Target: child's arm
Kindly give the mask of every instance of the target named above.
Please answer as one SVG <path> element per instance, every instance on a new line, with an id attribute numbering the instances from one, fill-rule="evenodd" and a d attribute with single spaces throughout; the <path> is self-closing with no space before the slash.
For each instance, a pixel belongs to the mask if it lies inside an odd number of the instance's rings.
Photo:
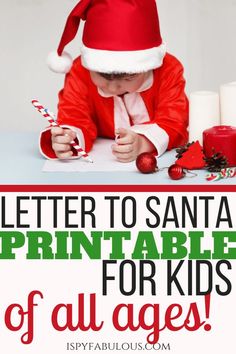
<path id="1" fill-rule="evenodd" d="M 151 141 L 156 148 L 159 157 L 167 149 L 171 149 L 186 143 L 188 138 L 188 133 L 187 129 L 188 125 L 188 100 L 185 93 L 185 80 L 183 76 L 183 66 L 178 60 L 171 55 L 167 54 L 162 67 L 158 71 L 158 75 L 156 79 L 158 83 L 158 88 L 155 93 L 155 108 L 154 115 L 150 117 L 150 121 L 146 123 L 133 126 L 131 129 L 138 134 L 141 134 Z"/>
<path id="2" fill-rule="evenodd" d="M 187 131 L 189 120 L 189 106 L 188 99 L 185 92 L 185 88 L 184 69 L 181 63 L 174 57 L 171 56 L 167 59 L 171 62 L 167 70 L 163 70 L 159 95 L 159 102 L 156 107 L 155 120 L 160 127 L 166 131 L 169 137 L 168 150 L 184 144 L 187 142 L 188 138 L 188 129 Z"/>
<path id="3" fill-rule="evenodd" d="M 59 94 L 58 115 L 57 120 L 62 128 L 75 132 L 80 146 L 87 152 L 90 150 L 97 135 L 97 129 L 92 117 L 90 102 L 89 98 L 88 77 L 89 73 L 81 67 L 80 58 L 75 61 L 71 70 L 66 77 L 64 87 Z M 43 131 L 40 138 L 40 147 L 43 155 L 48 158 L 58 158 L 61 153 L 66 153 L 63 157 L 70 155 L 69 150 L 63 152 L 58 150 L 59 146 L 57 144 L 55 150 L 55 139 L 58 140 L 64 141 L 63 134 L 58 137 L 53 135 L 50 127 Z M 77 154 L 73 153 L 75 158 Z"/>
<path id="4" fill-rule="evenodd" d="M 121 129 L 117 129 L 116 133 L 119 137 L 116 140 L 116 144 L 112 144 L 112 151 L 113 153 L 116 157 L 118 161 L 123 162 L 130 162 L 136 159 L 138 155 L 144 152 L 156 152 L 155 146 L 144 136 L 136 133 L 130 130 L 125 129 L 123 128 L 119 128 Z"/>
<path id="5" fill-rule="evenodd" d="M 145 123 L 133 126 L 128 130 L 121 129 L 121 136 L 112 147 L 113 153 L 119 161 L 126 162 L 133 161 L 141 152 L 155 152 L 159 156 L 167 150 L 173 148 L 186 142 L 188 137 L 187 127 L 188 125 L 188 101 L 185 92 L 185 81 L 183 75 L 183 68 L 180 62 L 172 56 L 168 55 L 162 67 L 159 71 L 158 82 L 159 87 L 156 96 L 155 104 L 156 106 L 154 115 L 151 120 Z"/>

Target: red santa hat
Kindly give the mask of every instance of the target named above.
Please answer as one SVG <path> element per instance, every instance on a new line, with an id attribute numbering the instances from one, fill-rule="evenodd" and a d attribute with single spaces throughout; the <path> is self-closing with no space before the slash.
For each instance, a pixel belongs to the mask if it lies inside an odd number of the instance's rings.
<path id="1" fill-rule="evenodd" d="M 161 66 L 166 52 L 165 45 L 162 40 L 160 32 L 158 13 L 155 0 L 80 0 L 68 17 L 66 25 L 59 45 L 56 53 L 51 53 L 48 58 L 48 64 L 52 71 L 61 73 L 65 73 L 70 70 L 72 63 L 72 59 L 70 55 L 64 51 L 65 46 L 73 40 L 78 30 L 81 19 L 85 21 L 82 42 L 81 55 L 82 65 L 86 68 L 93 71 L 111 73 L 136 73 L 148 71 Z"/>

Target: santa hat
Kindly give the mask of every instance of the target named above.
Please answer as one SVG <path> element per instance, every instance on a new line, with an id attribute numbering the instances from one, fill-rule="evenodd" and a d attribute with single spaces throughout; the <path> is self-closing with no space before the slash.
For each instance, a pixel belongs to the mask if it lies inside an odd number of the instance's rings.
<path id="1" fill-rule="evenodd" d="M 86 68 L 93 71 L 109 73 L 113 72 L 118 73 L 136 73 L 148 71 L 161 66 L 166 50 L 161 38 L 158 14 L 155 0 L 80 0 L 68 17 L 66 25 L 59 45 L 56 53 L 50 53 L 48 60 L 48 64 L 52 71 L 61 73 L 65 73 L 70 70 L 72 63 L 72 59 L 70 55 L 64 51 L 65 46 L 73 40 L 78 30 L 81 19 L 86 21 L 83 32 L 81 55 L 82 65 Z"/>

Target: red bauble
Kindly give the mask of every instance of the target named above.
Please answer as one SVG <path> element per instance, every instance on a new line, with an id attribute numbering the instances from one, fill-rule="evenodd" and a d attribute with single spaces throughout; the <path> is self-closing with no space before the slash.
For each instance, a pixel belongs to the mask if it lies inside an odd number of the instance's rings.
<path id="1" fill-rule="evenodd" d="M 185 173 L 182 167 L 176 164 L 174 164 L 170 166 L 168 170 L 169 177 L 173 180 L 178 180 L 184 177 L 185 175 Z"/>
<path id="2" fill-rule="evenodd" d="M 152 153 L 142 153 L 137 157 L 136 162 L 137 169 L 142 173 L 147 174 L 156 172 L 158 169 L 157 165 L 157 161 L 155 157 Z"/>

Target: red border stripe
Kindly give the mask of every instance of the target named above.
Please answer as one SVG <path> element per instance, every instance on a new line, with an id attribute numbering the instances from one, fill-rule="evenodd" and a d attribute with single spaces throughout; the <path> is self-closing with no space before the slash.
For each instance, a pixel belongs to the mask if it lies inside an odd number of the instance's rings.
<path id="1" fill-rule="evenodd" d="M 0 192 L 236 192 L 236 185 L 0 185 Z"/>

